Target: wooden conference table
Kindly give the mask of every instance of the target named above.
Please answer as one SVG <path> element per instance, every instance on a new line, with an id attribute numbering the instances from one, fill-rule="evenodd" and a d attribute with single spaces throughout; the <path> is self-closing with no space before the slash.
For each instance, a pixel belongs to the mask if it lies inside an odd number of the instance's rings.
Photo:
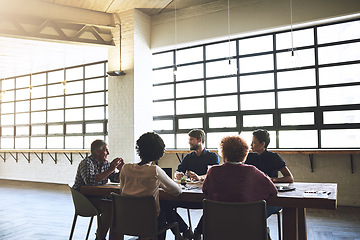
<path id="1" fill-rule="evenodd" d="M 283 240 L 307 240 L 306 223 L 306 208 L 325 209 L 337 209 L 337 183 L 311 183 L 295 182 L 291 184 L 286 184 L 286 186 L 292 187 L 296 190 L 285 192 L 279 192 L 277 196 L 270 197 L 267 201 L 267 204 L 273 206 L 283 206 Z M 160 198 L 166 200 L 171 200 L 197 202 L 202 202 L 204 196 L 201 189 L 201 184 L 195 189 L 185 189 L 181 195 L 177 197 L 172 196 L 163 191 L 160 191 Z M 111 192 L 120 193 L 119 185 L 111 185 L 97 186 L 83 186 L 80 191 L 84 194 L 88 195 L 109 196 Z M 317 192 L 322 191 L 328 192 L 325 194 L 304 194 L 305 191 Z M 190 186 L 195 186 L 197 185 L 187 184 Z"/>

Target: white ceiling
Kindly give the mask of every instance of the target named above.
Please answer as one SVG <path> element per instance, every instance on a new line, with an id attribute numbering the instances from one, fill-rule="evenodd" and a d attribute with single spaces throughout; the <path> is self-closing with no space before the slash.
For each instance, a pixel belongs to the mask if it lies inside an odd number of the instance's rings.
<path id="1" fill-rule="evenodd" d="M 86 45 L 68 44 L 52 42 L 28 40 L 17 38 L 0 37 L 0 79 L 26 74 L 81 64 L 95 61 L 99 61 L 107 59 L 107 47 L 99 47 L 91 45 Z M 174 11 L 175 1 L 171 0 L 41 0 L 52 4 L 63 5 L 109 13 L 118 12 L 134 8 L 138 8 L 145 13 L 150 15 L 154 15 L 165 12 Z M 178 9 L 191 7 L 197 5 L 204 5 L 215 2 L 224 2 L 227 0 L 176 0 L 176 8 Z M 245 2 L 250 0 L 241 0 Z M 27 0 L 30 1 L 37 1 L 35 0 Z"/>

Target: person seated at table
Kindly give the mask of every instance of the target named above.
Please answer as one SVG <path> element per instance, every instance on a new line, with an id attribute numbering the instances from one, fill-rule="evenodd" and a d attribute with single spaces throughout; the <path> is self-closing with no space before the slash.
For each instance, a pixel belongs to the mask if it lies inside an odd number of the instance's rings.
<path id="1" fill-rule="evenodd" d="M 279 154 L 268 151 L 267 148 L 270 142 L 270 136 L 267 130 L 262 129 L 258 129 L 253 132 L 253 134 L 251 146 L 252 152 L 248 154 L 247 158 L 245 162 L 247 164 L 252 165 L 256 167 L 270 177 L 273 182 L 278 183 L 282 182 L 285 183 L 292 183 L 294 180 L 293 176 L 290 171 L 287 167 L 285 162 L 279 155 Z M 279 178 L 278 174 L 279 170 L 283 176 Z"/>
<path id="2" fill-rule="evenodd" d="M 270 196 L 277 195 L 278 192 L 273 182 L 262 172 L 255 167 L 250 165 L 244 164 L 249 148 L 245 140 L 238 136 L 229 136 L 222 139 L 220 145 L 220 154 L 222 155 L 224 163 L 221 165 L 211 167 L 208 172 L 203 184 L 202 190 L 206 198 L 211 200 L 225 202 L 250 202 L 262 200 L 266 200 Z"/>
<path id="3" fill-rule="evenodd" d="M 270 142 L 270 136 L 267 130 L 261 129 L 256 129 L 253 133 L 251 148 L 253 152 L 249 153 L 245 162 L 247 164 L 252 165 L 256 167 L 270 177 L 271 180 L 276 183 L 292 183 L 294 180 L 293 176 L 290 171 L 287 167 L 284 161 L 279 155 L 279 154 L 268 151 L 267 148 Z M 280 211 L 283 208 L 279 206 L 269 206 L 267 209 L 267 215 L 269 216 Z M 278 174 L 279 170 L 283 176 L 279 178 Z"/>
<path id="4" fill-rule="evenodd" d="M 175 179 L 179 180 L 186 175 L 190 180 L 203 181 L 206 175 L 209 166 L 216 165 L 220 164 L 218 155 L 216 153 L 208 151 L 205 147 L 205 132 L 200 129 L 193 129 L 188 133 L 189 139 L 189 143 L 191 152 L 186 155 L 178 166 L 177 170 L 175 172 Z M 184 232 L 184 238 L 192 238 L 195 240 L 201 239 L 201 235 L 203 231 L 202 224 L 202 216 L 193 234 L 191 229 L 189 229 L 187 225 L 181 217 L 177 213 L 177 221 L 182 228 L 187 228 L 188 230 Z M 200 209 L 202 208 L 202 203 L 190 202 L 173 202 L 173 207 L 180 207 Z"/>
<path id="5" fill-rule="evenodd" d="M 157 207 L 159 229 L 165 226 L 165 224 L 175 222 L 175 218 L 173 210 L 167 201 L 159 201 L 159 187 L 160 187 L 170 194 L 176 196 L 180 195 L 182 192 L 181 188 L 157 165 L 152 165 L 151 163 L 160 159 L 164 153 L 165 145 L 161 137 L 157 134 L 153 132 L 149 132 L 142 135 L 136 142 L 136 150 L 141 160 L 139 163 L 128 163 L 124 165 L 120 174 L 120 189 L 122 195 L 137 196 L 148 196 L 153 195 L 155 199 Z M 166 232 L 158 236 L 158 239 L 164 240 L 166 236 Z"/>
<path id="6" fill-rule="evenodd" d="M 106 159 L 109 154 L 109 150 L 107 144 L 102 140 L 94 140 L 91 145 L 91 155 L 80 162 L 77 171 L 74 184 L 73 189 L 80 191 L 81 186 L 88 185 L 88 186 L 101 185 L 105 185 L 109 179 L 113 182 L 119 182 L 119 172 L 124 164 L 123 158 L 115 158 L 111 163 Z M 110 201 L 104 201 L 102 197 L 91 196 L 87 196 L 97 209 L 101 212 L 100 223 L 100 229 L 97 230 L 97 240 L 104 240 L 110 227 L 112 216 L 112 206 Z M 99 230 L 101 230 L 101 235 L 99 235 Z"/>

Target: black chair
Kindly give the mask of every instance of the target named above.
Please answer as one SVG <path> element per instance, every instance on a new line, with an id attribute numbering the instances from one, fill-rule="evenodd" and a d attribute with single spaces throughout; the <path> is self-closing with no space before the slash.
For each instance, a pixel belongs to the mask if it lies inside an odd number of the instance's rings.
<path id="1" fill-rule="evenodd" d="M 203 231 L 204 240 L 234 239 L 255 240 L 267 240 L 266 201 L 248 202 L 220 202 L 204 199 L 203 202 Z"/>
<path id="2" fill-rule="evenodd" d="M 123 196 L 115 193 L 111 193 L 113 208 L 113 216 L 111 230 L 119 233 L 123 236 L 126 235 L 142 237 L 150 237 L 153 239 L 157 239 L 158 234 L 165 232 L 169 229 L 173 229 L 175 235 L 175 239 L 178 240 L 180 239 L 180 235 L 178 226 L 177 222 L 166 225 L 163 229 L 158 230 L 158 225 L 156 205 L 155 200 L 153 196 L 146 196 L 142 197 L 132 196 Z"/>
<path id="3" fill-rule="evenodd" d="M 70 190 L 71 190 L 72 198 L 74 203 L 75 211 L 73 222 L 69 239 L 70 240 L 72 239 L 77 219 L 78 216 L 85 217 L 90 217 L 90 222 L 88 228 L 87 234 L 85 239 L 87 240 L 89 236 L 90 231 L 94 216 L 97 216 L 98 230 L 99 232 L 100 230 L 100 213 L 92 203 L 82 194 L 78 191 L 74 189 L 69 186 Z"/>

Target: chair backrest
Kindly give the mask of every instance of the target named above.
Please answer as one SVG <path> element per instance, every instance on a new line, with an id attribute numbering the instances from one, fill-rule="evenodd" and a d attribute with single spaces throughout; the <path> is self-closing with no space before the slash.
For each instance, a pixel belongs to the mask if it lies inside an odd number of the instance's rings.
<path id="1" fill-rule="evenodd" d="M 90 202 L 88 198 L 78 191 L 69 186 L 70 190 L 71 190 L 72 198 L 74 203 L 75 211 L 76 214 L 81 216 L 84 217 L 89 217 L 94 216 L 98 214 L 98 211 L 94 205 Z"/>
<path id="2" fill-rule="evenodd" d="M 112 229 L 124 235 L 139 236 L 156 236 L 158 231 L 157 212 L 156 207 L 155 200 L 153 196 L 145 196 L 141 197 L 137 196 L 128 196 L 120 195 L 115 193 L 111 193 L 113 206 L 113 214 Z"/>
<path id="3" fill-rule="evenodd" d="M 266 201 L 248 202 L 220 202 L 203 199 L 203 214 L 204 222 L 203 220 L 204 240 L 221 239 L 236 239 L 267 240 L 266 204 Z"/>

